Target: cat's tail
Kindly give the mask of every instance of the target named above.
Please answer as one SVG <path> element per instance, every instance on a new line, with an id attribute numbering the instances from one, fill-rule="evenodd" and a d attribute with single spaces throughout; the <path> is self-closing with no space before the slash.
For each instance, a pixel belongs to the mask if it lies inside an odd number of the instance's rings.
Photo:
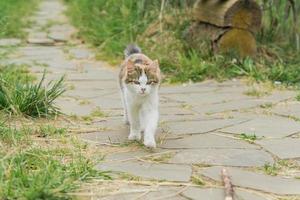
<path id="1" fill-rule="evenodd" d="M 135 44 L 129 44 L 124 51 L 125 58 L 129 57 L 130 55 L 138 53 L 142 53 L 142 52 L 140 48 L 140 47 Z"/>

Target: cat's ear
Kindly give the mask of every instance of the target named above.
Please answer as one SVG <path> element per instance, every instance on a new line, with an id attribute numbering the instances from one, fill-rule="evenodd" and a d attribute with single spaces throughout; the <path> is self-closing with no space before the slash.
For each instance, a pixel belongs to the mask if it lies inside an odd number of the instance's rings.
<path id="1" fill-rule="evenodd" d="M 126 67 L 127 65 L 127 70 L 129 73 L 133 71 L 134 71 L 134 62 L 132 60 L 128 60 L 127 63 Z"/>

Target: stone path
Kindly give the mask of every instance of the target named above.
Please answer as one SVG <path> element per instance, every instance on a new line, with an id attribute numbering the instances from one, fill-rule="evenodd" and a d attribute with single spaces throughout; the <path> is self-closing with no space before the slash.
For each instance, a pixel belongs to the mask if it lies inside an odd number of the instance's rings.
<path id="1" fill-rule="evenodd" d="M 157 136 L 158 148 L 154 150 L 145 149 L 140 143 L 131 143 L 127 141 L 128 129 L 122 122 L 122 108 L 118 90 L 117 77 L 118 69 L 109 66 L 103 62 L 95 60 L 95 53 L 72 36 L 76 31 L 69 23 L 64 14 L 65 8 L 59 0 L 46 0 L 41 3 L 40 9 L 33 18 L 34 24 L 28 31 L 29 35 L 27 41 L 21 41 L 12 39 L 0 40 L 1 52 L 8 50 L 7 46 L 17 46 L 16 51 L 0 63 L 25 64 L 31 66 L 31 70 L 41 78 L 44 69 L 48 71 L 47 80 L 55 80 L 66 74 L 69 91 L 56 102 L 69 117 L 72 130 L 80 134 L 82 140 L 94 146 L 96 150 L 106 157 L 97 165 L 98 169 L 112 171 L 114 180 L 103 182 L 97 186 L 85 188 L 86 199 L 173 199 L 183 200 L 188 199 L 219 200 L 223 199 L 223 191 L 221 186 L 220 173 L 222 167 L 227 167 L 232 177 L 236 190 L 237 199 L 256 200 L 278 199 L 282 196 L 286 199 L 300 199 L 300 121 L 300 103 L 294 100 L 296 93 L 292 91 L 280 90 L 272 90 L 270 95 L 259 98 L 245 95 L 249 91 L 253 90 L 252 86 L 241 80 L 234 80 L 221 83 L 210 81 L 194 84 L 172 85 L 163 85 L 160 94 L 161 104 L 160 108 L 161 116 L 159 132 Z M 267 175 L 264 169 L 268 169 L 278 176 Z M 251 135 L 256 135 L 256 141 L 249 140 Z"/>

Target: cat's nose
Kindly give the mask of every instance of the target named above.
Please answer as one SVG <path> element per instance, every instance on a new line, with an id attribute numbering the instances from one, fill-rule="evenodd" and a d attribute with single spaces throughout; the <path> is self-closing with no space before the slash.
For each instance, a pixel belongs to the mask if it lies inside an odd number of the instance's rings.
<path id="1" fill-rule="evenodd" d="M 141 91 L 144 93 L 146 89 L 147 88 L 141 88 Z"/>

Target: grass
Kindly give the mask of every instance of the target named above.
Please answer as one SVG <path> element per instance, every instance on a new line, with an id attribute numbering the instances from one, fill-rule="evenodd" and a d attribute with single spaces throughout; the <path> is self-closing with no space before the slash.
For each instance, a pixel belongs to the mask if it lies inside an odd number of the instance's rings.
<path id="1" fill-rule="evenodd" d="M 58 128 L 54 126 L 50 125 L 43 125 L 39 127 L 39 132 L 38 130 L 39 136 L 44 137 L 55 136 L 59 136 L 58 135 L 62 136 L 66 134 L 67 130 L 66 128 Z"/>
<path id="2" fill-rule="evenodd" d="M 243 133 L 239 135 L 240 140 L 241 139 L 249 142 L 252 143 L 256 140 L 257 140 L 257 136 L 254 134 L 247 134 Z"/>
<path id="3" fill-rule="evenodd" d="M 191 179 L 192 183 L 196 185 L 203 186 L 205 185 L 205 181 L 201 178 L 202 177 L 196 176 L 195 175 L 191 177 Z"/>
<path id="4" fill-rule="evenodd" d="M 4 122 L 0 122 L 0 147 L 4 145 L 7 146 L 15 146 L 19 145 L 23 143 L 27 143 L 30 131 L 30 129 L 26 128 L 18 129 L 7 126 Z"/>
<path id="5" fill-rule="evenodd" d="M 200 81 L 213 78 L 219 80 L 229 79 L 235 77 L 250 77 L 257 81 L 265 81 L 280 82 L 287 85 L 295 85 L 299 84 L 300 78 L 300 72 L 299 65 L 300 61 L 293 37 L 298 33 L 293 20 L 291 20 L 291 14 L 286 17 L 283 8 L 289 1 L 281 1 L 280 5 L 275 4 L 269 9 L 265 9 L 263 20 L 263 27 L 257 35 L 259 50 L 259 55 L 254 59 L 247 58 L 242 60 L 235 59 L 233 55 L 212 55 L 212 52 L 204 48 L 201 51 L 190 48 L 185 41 L 182 36 L 184 32 L 191 22 L 190 9 L 186 4 L 187 1 L 178 0 L 174 1 L 167 1 L 162 13 L 161 10 L 161 1 L 156 0 L 152 1 L 145 0 L 141 1 L 135 0 L 121 1 L 113 0 L 109 1 L 101 0 L 65 0 L 69 6 L 68 14 L 71 18 L 73 23 L 80 29 L 79 36 L 84 40 L 98 49 L 98 54 L 99 58 L 107 60 L 114 64 L 119 63 L 123 56 L 123 50 L 128 43 L 135 42 L 139 44 L 147 55 L 153 58 L 159 58 L 161 68 L 166 77 L 166 81 L 173 82 Z M 279 24 L 273 23 L 274 19 L 278 19 Z M 298 3 L 296 10 L 300 9 Z"/>
<path id="6" fill-rule="evenodd" d="M 106 174 L 95 170 L 92 163 L 82 155 L 77 155 L 66 161 L 64 156 L 56 155 L 49 150 L 45 150 L 41 148 L 30 148 L 23 151 L 20 151 L 15 154 L 5 157 L 0 160 L 0 198 L 3 199 L 61 199 L 72 199 L 67 193 L 76 189 L 79 185 L 79 183 L 92 178 L 110 178 Z"/>
<path id="7" fill-rule="evenodd" d="M 33 13 L 38 4 L 39 0 L 4 0 L 0 1 L 0 27 L 1 25 L 0 34 L 0 38 L 7 37 L 18 37 L 22 38 L 26 35 L 22 29 L 28 26 L 29 20 L 28 21 L 28 16 Z"/>
<path id="8" fill-rule="evenodd" d="M 296 100 L 299 101 L 300 101 L 300 95 L 299 93 L 296 97 Z"/>
<path id="9" fill-rule="evenodd" d="M 281 175 L 287 176 L 291 176 L 292 175 L 290 174 L 294 174 L 294 172 L 299 170 L 299 167 L 295 161 L 285 160 L 279 160 L 272 164 L 265 164 L 263 168 L 264 173 L 265 173 L 272 176 L 276 176 L 280 174 Z"/>
<path id="10" fill-rule="evenodd" d="M 110 179 L 108 173 L 94 169 L 94 164 L 85 153 L 87 146 L 82 144 L 78 141 L 74 139 L 66 138 L 67 140 L 61 143 L 48 141 L 47 143 L 39 143 L 35 139 L 41 135 L 50 136 L 62 135 L 67 132 L 67 129 L 58 129 L 51 126 L 39 128 L 38 133 L 34 129 L 29 129 L 25 127 L 17 128 L 11 127 L 2 122 L 0 128 L 0 191 L 0 199 L 25 199 L 32 200 L 41 199 L 58 200 L 73 199 L 74 197 L 67 193 L 74 191 L 87 181 L 94 179 Z M 48 142 L 52 143 L 47 145 Z"/>
<path id="11" fill-rule="evenodd" d="M 33 76 L 29 75 L 27 68 L 18 68 L 18 66 L 9 66 L 5 67 L 0 67 L 0 69 L 3 73 L 0 74 L 0 110 L 3 110 L 8 113 L 18 115 L 22 114 L 23 115 L 33 117 L 50 117 L 59 114 L 59 109 L 54 104 L 55 99 L 56 99 L 66 91 L 64 84 L 64 76 L 59 80 L 55 82 L 50 81 L 48 84 L 44 85 L 45 77 L 45 72 L 42 78 L 38 83 L 33 83 L 32 80 L 34 80 Z"/>

